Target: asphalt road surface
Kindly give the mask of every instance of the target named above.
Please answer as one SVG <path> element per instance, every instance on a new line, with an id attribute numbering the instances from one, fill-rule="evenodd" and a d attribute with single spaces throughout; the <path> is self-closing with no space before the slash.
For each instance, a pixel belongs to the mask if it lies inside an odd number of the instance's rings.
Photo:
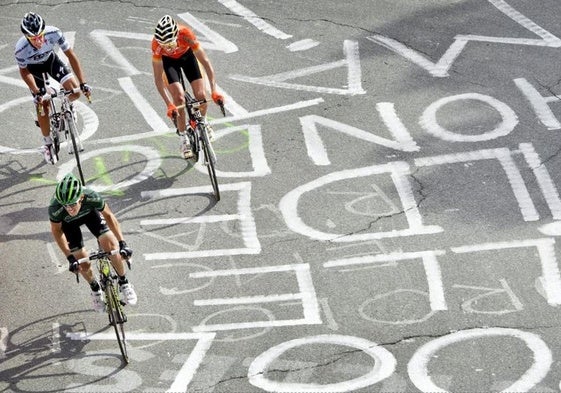
<path id="1" fill-rule="evenodd" d="M 350 391 L 367 392 L 454 391 L 559 391 L 561 376 L 559 237 L 561 233 L 560 103 L 561 5 L 554 0 L 306 1 L 43 1 L 36 3 L 5 0 L 0 7 L 0 392 L 155 392 Z M 51 236 L 46 209 L 57 180 L 76 168 L 74 158 L 64 153 L 56 166 L 45 164 L 39 150 L 41 140 L 30 95 L 20 78 L 13 54 L 21 17 L 32 10 L 63 30 L 79 56 L 94 94 L 91 105 L 82 99 L 76 105 L 85 150 L 81 156 L 87 185 L 103 194 L 121 222 L 127 242 L 135 250 L 130 276 L 140 298 L 137 307 L 127 307 L 131 364 L 124 366 L 106 316 L 92 312 L 86 283 L 76 283 Z M 156 21 L 166 13 L 191 26 L 213 61 L 219 87 L 226 97 L 226 118 L 212 105 L 208 114 L 215 131 L 221 201 L 214 200 L 205 166 L 189 164 L 179 157 L 178 140 L 152 79 L 149 44 Z M 88 249 L 96 243 L 85 231 Z"/>

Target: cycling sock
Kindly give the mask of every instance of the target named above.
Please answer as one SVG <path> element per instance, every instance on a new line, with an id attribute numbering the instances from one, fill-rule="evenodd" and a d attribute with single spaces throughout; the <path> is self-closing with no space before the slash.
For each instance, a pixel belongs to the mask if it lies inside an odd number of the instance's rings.
<path id="1" fill-rule="evenodd" d="M 47 145 L 49 145 L 53 143 L 52 140 L 50 136 L 43 136 L 44 143 Z"/>
<path id="2" fill-rule="evenodd" d="M 128 283 L 128 278 L 127 280 L 126 276 L 119 276 L 118 283 L 119 285 L 123 285 Z"/>
<path id="3" fill-rule="evenodd" d="M 93 292 L 98 292 L 100 290 L 100 286 L 98 282 L 94 279 L 90 284 L 90 287 Z"/>

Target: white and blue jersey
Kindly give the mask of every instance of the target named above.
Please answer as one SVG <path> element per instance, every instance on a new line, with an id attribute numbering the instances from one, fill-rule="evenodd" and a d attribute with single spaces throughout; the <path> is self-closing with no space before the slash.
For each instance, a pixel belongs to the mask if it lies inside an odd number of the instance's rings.
<path id="1" fill-rule="evenodd" d="M 15 56 L 18 66 L 22 69 L 27 69 L 34 77 L 37 87 L 43 90 L 44 86 L 43 74 L 47 73 L 61 84 L 73 76 L 69 67 L 59 58 L 55 52 L 57 46 L 64 52 L 71 48 L 70 44 L 66 39 L 59 28 L 52 26 L 46 26 L 44 32 L 44 42 L 40 48 L 34 47 L 24 35 L 16 42 L 15 49 Z"/>
<path id="2" fill-rule="evenodd" d="M 53 26 L 46 26 L 44 31 L 45 37 L 45 43 L 38 49 L 31 44 L 25 36 L 22 36 L 17 42 L 15 48 L 15 57 L 19 67 L 24 68 L 31 64 L 40 64 L 45 63 L 54 52 L 57 46 L 64 52 L 70 48 L 70 45 L 64 36 L 61 30 Z"/>

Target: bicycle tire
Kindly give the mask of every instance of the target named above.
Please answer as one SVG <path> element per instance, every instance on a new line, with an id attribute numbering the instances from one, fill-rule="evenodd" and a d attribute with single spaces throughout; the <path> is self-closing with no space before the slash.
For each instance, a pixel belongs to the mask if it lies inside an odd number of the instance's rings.
<path id="1" fill-rule="evenodd" d="M 208 172 L 215 196 L 217 203 L 220 199 L 220 193 L 218 181 L 216 175 L 215 168 L 216 158 L 205 129 L 204 132 L 201 132 L 202 138 L 203 149 Z"/>
<path id="2" fill-rule="evenodd" d="M 54 130 L 51 135 L 51 139 L 53 140 L 53 145 L 55 154 L 57 161 L 59 160 L 60 142 L 58 130 Z"/>
<path id="3" fill-rule="evenodd" d="M 107 310 L 110 323 L 114 329 L 121 354 L 124 362 L 128 365 L 129 361 L 126 339 L 125 334 L 124 323 L 126 319 L 122 310 L 116 288 L 114 284 L 111 280 L 108 280 L 105 290 Z"/>
<path id="4" fill-rule="evenodd" d="M 59 131 L 60 129 L 60 120 L 58 123 L 55 119 L 60 118 L 58 112 L 57 114 L 56 108 L 52 101 L 50 101 L 50 117 L 49 122 L 51 138 L 53 142 L 54 152 L 55 158 L 56 156 L 56 161 L 59 161 L 60 141 Z"/>
<path id="5" fill-rule="evenodd" d="M 70 135 L 73 149 L 73 153 L 75 157 L 76 162 L 80 178 L 82 185 L 86 185 L 81 165 L 79 154 L 79 146 L 77 142 L 78 135 L 77 132 L 77 127 L 75 121 L 70 114 L 70 121 L 67 116 L 66 123 L 67 121 L 68 129 Z"/>

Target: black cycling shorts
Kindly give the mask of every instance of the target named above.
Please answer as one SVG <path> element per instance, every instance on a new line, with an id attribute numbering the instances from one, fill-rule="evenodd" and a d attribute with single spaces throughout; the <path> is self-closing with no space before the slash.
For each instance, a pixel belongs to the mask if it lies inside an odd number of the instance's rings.
<path id="1" fill-rule="evenodd" d="M 90 213 L 76 220 L 70 222 L 62 221 L 62 230 L 66 237 L 69 247 L 72 252 L 82 249 L 84 247 L 84 243 L 81 228 L 82 225 L 86 225 L 90 232 L 97 238 L 109 231 L 109 229 L 105 221 L 97 210 L 92 210 Z"/>
<path id="2" fill-rule="evenodd" d="M 176 82 L 180 82 L 181 78 L 181 68 L 190 83 L 195 80 L 203 78 L 202 77 L 198 62 L 191 48 L 183 56 L 178 59 L 174 59 L 164 56 L 162 56 L 163 67 L 169 84 Z"/>
<path id="3" fill-rule="evenodd" d="M 45 62 L 38 64 L 28 64 L 27 68 L 32 75 L 34 76 L 35 82 L 38 88 L 43 89 L 44 85 L 43 74 L 47 73 L 58 82 L 62 84 L 70 77 L 73 75 L 69 67 L 53 52 L 52 52 Z"/>

